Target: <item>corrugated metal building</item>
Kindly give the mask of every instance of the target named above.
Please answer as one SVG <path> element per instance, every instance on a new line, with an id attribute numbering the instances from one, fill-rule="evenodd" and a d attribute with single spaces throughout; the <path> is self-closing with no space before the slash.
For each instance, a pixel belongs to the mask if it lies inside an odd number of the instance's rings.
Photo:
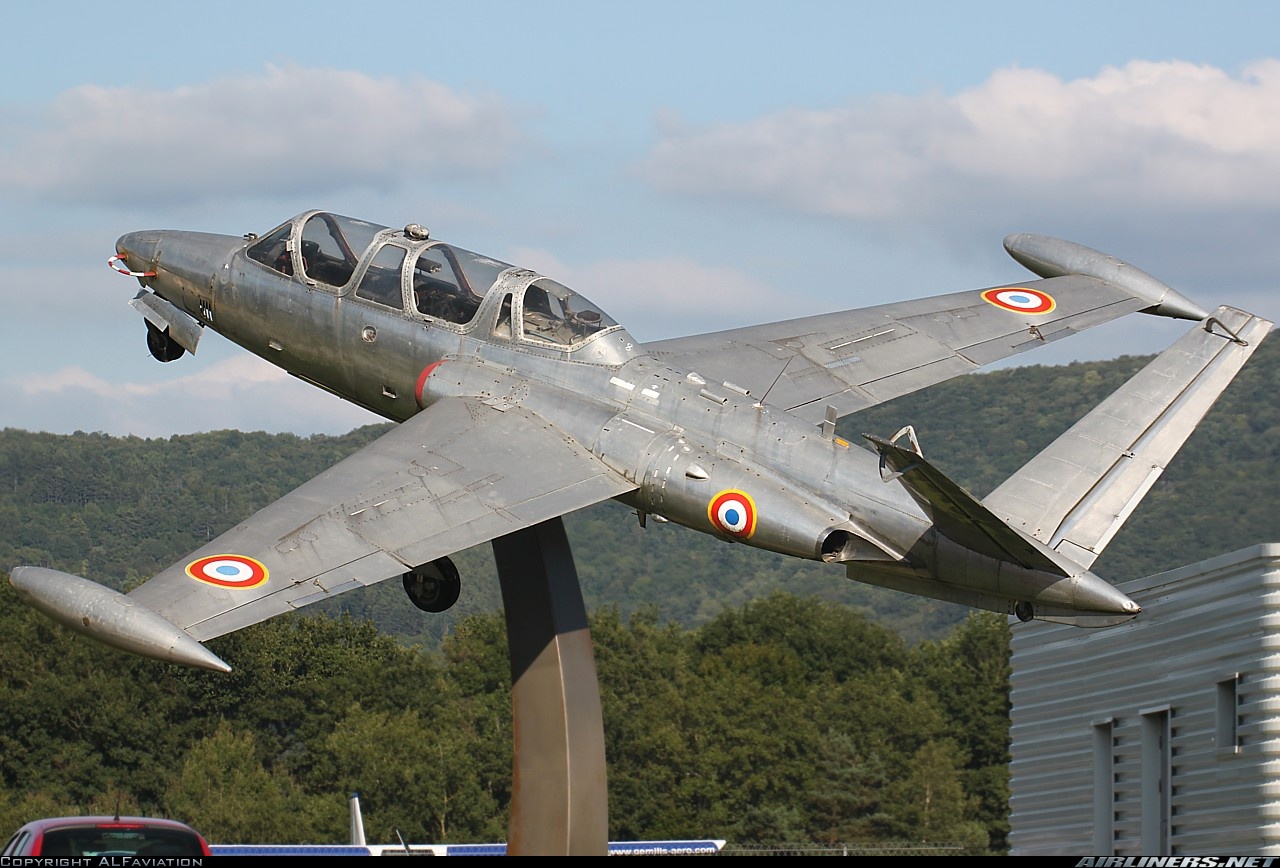
<path id="1" fill-rule="evenodd" d="M 1144 607 L 1141 616 L 1123 626 L 1094 630 L 1038 622 L 1014 625 L 1012 643 L 1011 852 L 1016 855 L 1242 855 L 1280 855 L 1280 544 L 1264 544 L 1118 586 Z"/>

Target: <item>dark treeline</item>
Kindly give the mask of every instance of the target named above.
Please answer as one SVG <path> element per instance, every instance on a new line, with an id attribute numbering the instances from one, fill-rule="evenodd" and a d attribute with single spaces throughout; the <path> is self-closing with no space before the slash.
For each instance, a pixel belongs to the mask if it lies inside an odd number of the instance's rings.
<path id="1" fill-rule="evenodd" d="M 1004 839 L 1007 724 L 1003 619 L 968 618 L 964 608 L 850 583 L 838 568 L 780 557 L 654 521 L 644 530 L 627 510 L 610 502 L 566 518 L 596 639 L 607 721 L 613 838 L 708 835 L 759 842 L 947 837 L 1000 850 Z M 443 616 L 425 617 L 408 603 L 395 580 L 338 598 L 320 617 L 270 622 L 212 643 L 237 669 L 229 676 L 187 672 L 132 658 L 70 636 L 19 606 L 6 583 L 0 590 L 3 687 L 0 715 L 0 827 L 58 811 L 137 809 L 190 818 L 218 841 L 342 840 L 347 792 L 362 792 L 371 836 L 391 842 L 395 831 L 424 842 L 501 839 L 509 778 L 509 683 L 496 577 L 487 546 L 458 554 L 465 587 L 457 608 Z M 372 425 L 337 438 L 219 432 L 154 440 L 0 430 L 0 572 L 25 563 L 62 569 L 121 588 L 134 586 L 383 432 Z M 1262 542 L 1280 540 L 1276 496 L 1280 462 L 1280 344 L 1273 338 L 1262 347 L 1094 567 L 1117 582 Z M 858 443 L 862 431 L 888 435 L 909 422 L 917 428 L 926 455 L 974 493 L 983 495 L 1140 367 L 1144 358 L 1016 369 L 954 380 L 843 420 L 840 433 Z"/>
<path id="2" fill-rule="evenodd" d="M 225 676 L 136 658 L 70 634 L 21 606 L 7 585 L 0 590 L 0 830 L 46 814 L 124 812 L 172 816 L 191 822 L 215 843 L 343 842 L 347 833 L 346 794 L 360 792 L 369 840 L 431 843 L 504 840 L 511 782 L 509 668 L 501 614 L 471 615 L 446 637 L 438 653 L 409 647 L 352 618 L 286 616 L 209 642 L 236 670 Z M 735 842 L 918 840 L 961 842 L 977 851 L 1003 847 L 1007 793 L 1007 626 L 999 616 L 974 616 L 943 641 L 913 646 L 846 607 L 778 592 L 689 631 L 642 612 L 625 621 L 609 606 L 592 617 L 607 736 L 611 839 L 722 837 Z"/>

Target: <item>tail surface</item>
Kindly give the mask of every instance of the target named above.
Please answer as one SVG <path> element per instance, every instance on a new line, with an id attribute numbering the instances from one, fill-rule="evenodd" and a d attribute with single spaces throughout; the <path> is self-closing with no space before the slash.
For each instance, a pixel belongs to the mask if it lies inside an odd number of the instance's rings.
<path id="1" fill-rule="evenodd" d="M 864 434 L 881 455 L 881 475 L 887 483 L 900 482 L 930 517 L 938 534 L 929 536 L 922 548 L 913 549 L 904 562 L 849 562 L 846 567 L 849 578 L 902 591 L 1018 616 L 1022 621 L 1034 618 L 1091 627 L 1109 626 L 1128 621 L 1139 613 L 1140 607 L 1106 581 L 1008 524 L 924 458 L 913 438 L 910 449 L 895 443 L 907 428 L 890 440 Z"/>
<path id="2" fill-rule="evenodd" d="M 1182 337 L 985 498 L 982 504 L 1005 522 L 1081 566 L 1090 567 L 1271 328 L 1272 322 L 1224 305 Z"/>
<path id="3" fill-rule="evenodd" d="M 1265 336 L 1272 323 L 1243 311 L 1223 306 L 1181 338 L 981 502 L 924 459 L 909 426 L 889 440 L 864 434 L 880 454 L 882 478 L 903 485 L 930 518 L 936 534 L 924 536 L 902 562 L 850 561 L 846 570 L 852 579 L 986 609 L 1081 626 L 1111 626 L 1134 618 L 1140 607 L 1089 568 Z M 911 434 L 910 447 L 897 444 L 904 434 Z"/>

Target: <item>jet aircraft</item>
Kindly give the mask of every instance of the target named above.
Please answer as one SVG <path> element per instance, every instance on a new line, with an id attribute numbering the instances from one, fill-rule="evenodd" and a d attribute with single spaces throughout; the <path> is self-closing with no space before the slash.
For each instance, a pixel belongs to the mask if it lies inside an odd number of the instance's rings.
<path id="1" fill-rule="evenodd" d="M 1039 279 L 642 345 L 596 304 L 548 276 L 437 240 L 418 223 L 396 229 L 323 211 L 307 211 L 258 237 L 167 230 L 131 232 L 119 238 L 109 264 L 142 285 L 132 303 L 145 319 L 149 352 L 165 363 L 195 352 L 204 330 L 213 330 L 290 373 L 398 423 L 391 431 L 128 593 L 48 568 L 15 567 L 10 580 L 24 600 L 76 630 L 132 652 L 211 669 L 230 669 L 201 642 L 357 587 L 399 577 L 416 606 L 441 612 L 457 600 L 459 579 L 450 554 L 613 497 L 645 517 L 672 521 L 725 540 L 831 564 L 858 581 L 1028 618 L 1102 627 L 1132 619 L 1140 608 L 1089 568 L 1272 324 L 1229 306 L 1210 312 L 1128 263 L 1071 242 L 1024 233 L 1004 239 L 1007 251 Z M 837 418 L 1139 310 L 1196 322 L 1182 338 L 982 501 L 967 493 L 927 460 L 912 428 L 853 444 L 835 434 Z"/>

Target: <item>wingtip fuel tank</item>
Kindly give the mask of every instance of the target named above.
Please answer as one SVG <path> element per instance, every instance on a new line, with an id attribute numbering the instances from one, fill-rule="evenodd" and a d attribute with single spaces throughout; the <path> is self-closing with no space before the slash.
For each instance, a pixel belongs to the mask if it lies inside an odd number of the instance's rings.
<path id="1" fill-rule="evenodd" d="M 74 575 L 42 567 L 20 566 L 11 571 L 10 582 L 22 600 L 65 626 L 111 646 L 164 661 L 224 672 L 231 672 L 231 667 L 181 629 L 153 610 L 108 587 Z"/>
<path id="2" fill-rule="evenodd" d="M 1048 236 L 1028 233 L 1014 233 L 1004 239 L 1004 248 L 1014 259 L 1040 277 L 1049 278 L 1072 274 L 1093 277 L 1129 291 L 1152 303 L 1144 312 L 1170 317 L 1200 321 L 1210 316 L 1207 311 L 1150 274 L 1118 258 L 1076 243 Z"/>

